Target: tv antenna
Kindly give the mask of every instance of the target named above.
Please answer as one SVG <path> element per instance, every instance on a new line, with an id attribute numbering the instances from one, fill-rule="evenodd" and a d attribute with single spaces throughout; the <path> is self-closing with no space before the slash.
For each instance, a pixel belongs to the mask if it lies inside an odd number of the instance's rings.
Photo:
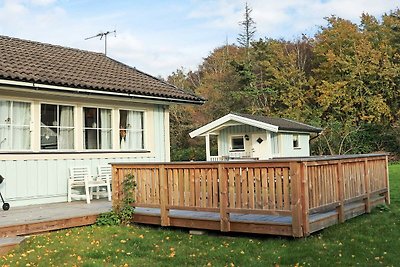
<path id="1" fill-rule="evenodd" d="M 104 36 L 104 54 L 107 55 L 107 35 L 112 34 L 110 33 L 114 33 L 114 37 L 116 37 L 116 30 L 112 31 L 101 32 L 96 35 L 86 38 L 84 39 L 86 40 L 98 37 L 100 37 L 100 41 Z"/>

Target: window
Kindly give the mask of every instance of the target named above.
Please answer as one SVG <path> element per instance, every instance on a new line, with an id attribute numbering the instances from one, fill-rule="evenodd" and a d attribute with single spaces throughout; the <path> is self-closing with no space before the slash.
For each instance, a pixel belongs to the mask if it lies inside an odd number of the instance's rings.
<path id="1" fill-rule="evenodd" d="M 278 138 L 278 134 L 273 132 L 271 132 L 271 136 L 272 152 L 274 154 L 279 154 L 279 149 Z"/>
<path id="2" fill-rule="evenodd" d="M 112 137 L 111 110 L 107 109 L 97 108 L 83 108 L 84 116 L 84 145 L 85 149 L 112 149 Z"/>
<path id="3" fill-rule="evenodd" d="M 120 127 L 119 132 L 120 130 L 120 149 L 125 150 L 131 150 L 144 149 L 144 112 L 128 110 L 120 110 L 120 124 L 119 122 Z"/>
<path id="4" fill-rule="evenodd" d="M 0 150 L 30 150 L 30 128 L 31 108 L 30 103 L 0 100 Z"/>
<path id="5" fill-rule="evenodd" d="M 244 137 L 242 136 L 232 136 L 231 140 L 232 150 L 244 150 Z"/>
<path id="6" fill-rule="evenodd" d="M 293 135 L 293 148 L 300 148 L 299 141 L 299 135 Z"/>
<path id="7" fill-rule="evenodd" d="M 67 150 L 74 149 L 74 110 L 73 106 L 69 106 L 48 104 L 41 104 L 41 133 L 40 142 L 42 150 L 52 150 L 50 149 Z"/>

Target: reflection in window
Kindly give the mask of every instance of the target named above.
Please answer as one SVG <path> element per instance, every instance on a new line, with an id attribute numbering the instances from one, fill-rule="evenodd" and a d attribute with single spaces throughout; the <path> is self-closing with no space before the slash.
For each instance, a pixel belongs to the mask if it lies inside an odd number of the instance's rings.
<path id="1" fill-rule="evenodd" d="M 144 112 L 128 110 L 120 110 L 120 148 L 123 150 L 131 150 L 144 149 L 144 122 L 143 124 L 144 116 Z"/>
<path id="2" fill-rule="evenodd" d="M 11 101 L 6 101 L 0 100 L 0 150 L 26 150 L 30 149 L 30 123 L 31 109 L 30 103 L 19 102 Z"/>
<path id="3" fill-rule="evenodd" d="M 66 150 L 74 148 L 74 108 L 71 106 L 58 105 L 46 104 L 41 104 L 41 149 L 47 150 L 48 149 L 53 149 Z"/>
<path id="4" fill-rule="evenodd" d="M 97 108 L 84 108 L 84 145 L 85 149 L 112 149 L 112 138 L 111 115 L 111 110 L 107 109 Z"/>

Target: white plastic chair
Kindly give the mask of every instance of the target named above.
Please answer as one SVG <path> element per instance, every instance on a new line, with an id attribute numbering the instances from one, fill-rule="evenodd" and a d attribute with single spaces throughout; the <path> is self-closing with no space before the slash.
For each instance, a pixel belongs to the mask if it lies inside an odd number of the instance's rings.
<path id="1" fill-rule="evenodd" d="M 111 189 L 112 181 L 112 169 L 111 165 L 99 165 L 97 169 L 97 180 L 101 180 L 110 185 L 110 189 Z M 98 189 L 97 192 L 93 192 L 93 195 L 98 195 L 96 196 L 102 195 L 102 191 L 101 193 Z"/>
<path id="2" fill-rule="evenodd" d="M 110 183 L 105 181 L 101 179 L 94 179 L 91 175 L 88 166 L 80 166 L 78 167 L 70 167 L 70 176 L 68 180 L 68 202 L 71 202 L 72 197 L 77 197 L 81 198 L 83 196 L 80 194 L 73 194 L 72 191 L 73 188 L 84 188 L 86 201 L 89 205 L 91 199 L 93 195 L 93 188 L 97 188 L 98 193 L 100 187 L 106 187 L 107 194 L 109 202 L 111 199 L 111 192 Z M 99 198 L 99 194 L 97 194 L 97 199 Z"/>

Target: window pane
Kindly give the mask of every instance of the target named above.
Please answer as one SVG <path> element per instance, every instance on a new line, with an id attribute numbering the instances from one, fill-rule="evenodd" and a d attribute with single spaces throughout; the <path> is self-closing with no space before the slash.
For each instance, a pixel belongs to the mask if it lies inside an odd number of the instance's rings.
<path id="1" fill-rule="evenodd" d="M 235 150 L 243 150 L 244 148 L 244 142 L 243 137 L 232 137 L 232 149 Z"/>
<path id="2" fill-rule="evenodd" d="M 84 127 L 87 128 L 97 128 L 97 109 L 95 108 L 84 108 L 85 123 Z"/>
<path id="3" fill-rule="evenodd" d="M 84 138 L 85 142 L 85 148 L 88 149 L 96 149 L 98 148 L 98 144 L 97 131 L 96 129 L 85 129 L 85 134 Z"/>
<path id="4" fill-rule="evenodd" d="M 71 106 L 59 106 L 59 115 L 60 121 L 59 125 L 62 127 L 73 127 L 74 125 L 74 116 L 73 107 Z"/>
<path id="5" fill-rule="evenodd" d="M 58 125 L 57 118 L 57 107 L 56 105 L 42 104 L 41 107 L 41 122 L 42 126 L 56 126 Z"/>
<path id="6" fill-rule="evenodd" d="M 144 149 L 144 128 L 143 124 L 144 114 L 143 112 L 134 111 L 120 110 L 120 148 L 130 150 L 140 149 Z"/>
<path id="7" fill-rule="evenodd" d="M 41 149 L 57 149 L 57 128 L 55 127 L 42 127 L 41 130 Z"/>
<path id="8" fill-rule="evenodd" d="M 11 148 L 11 113 L 10 115 L 11 103 L 8 101 L 0 101 L 0 149 L 3 150 L 10 150 Z"/>
<path id="9" fill-rule="evenodd" d="M 111 133 L 112 133 L 111 129 L 109 130 L 105 130 L 101 129 L 100 132 L 100 145 L 101 149 L 111 149 L 111 140 L 112 136 Z"/>

